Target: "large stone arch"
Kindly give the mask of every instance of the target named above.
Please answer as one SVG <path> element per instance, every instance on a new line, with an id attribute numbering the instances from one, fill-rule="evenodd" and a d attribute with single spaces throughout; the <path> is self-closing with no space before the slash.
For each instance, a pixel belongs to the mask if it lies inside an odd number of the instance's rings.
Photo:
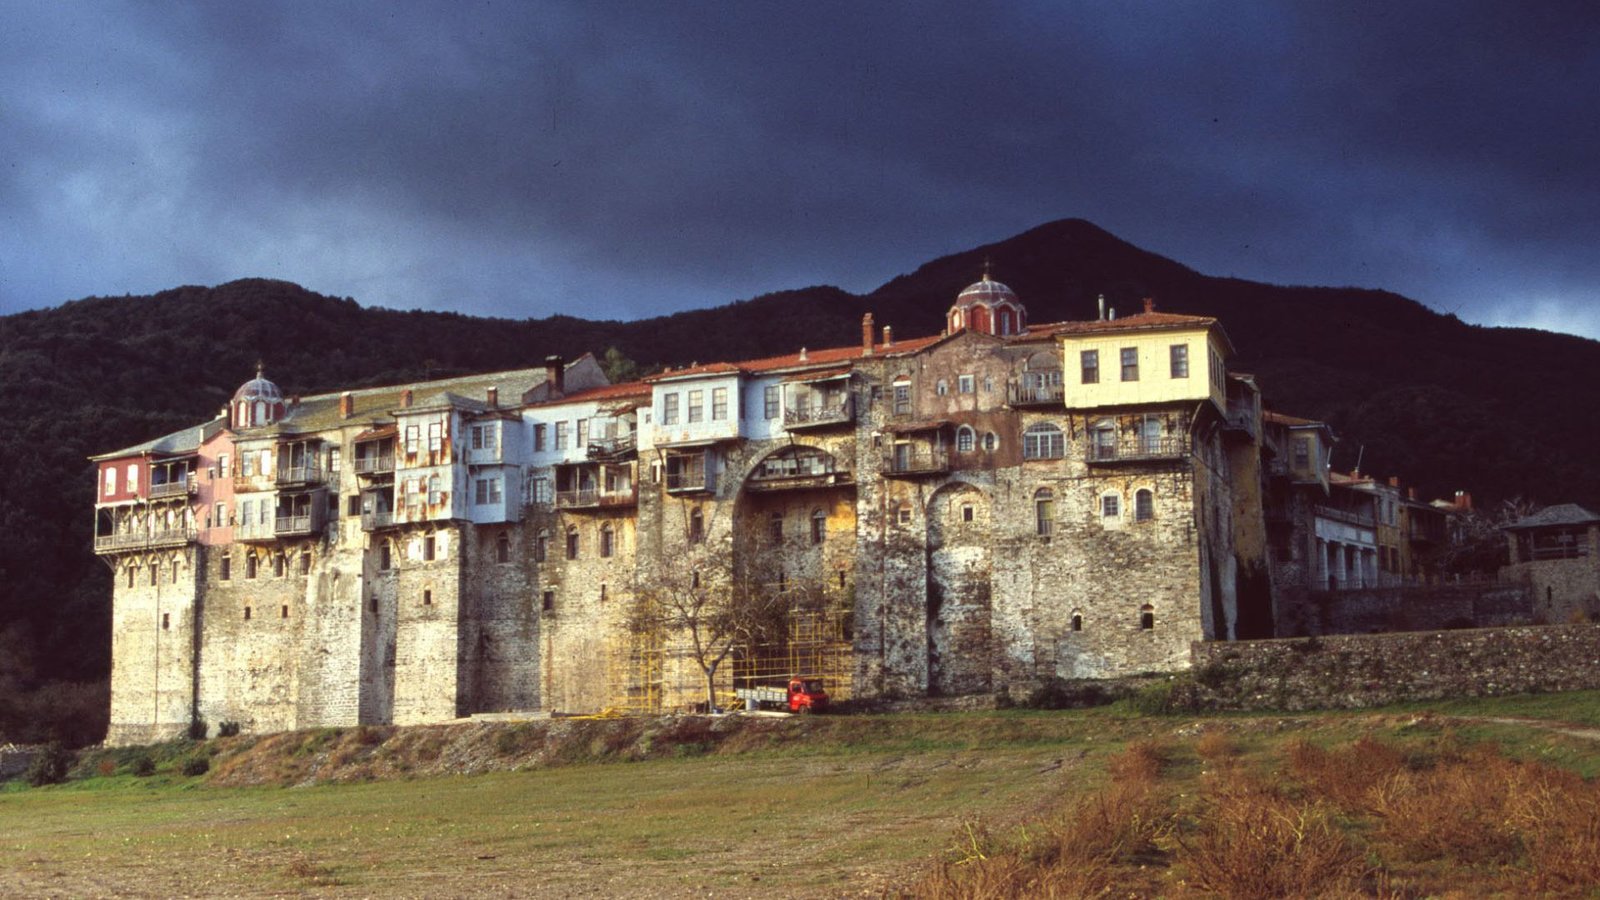
<path id="1" fill-rule="evenodd" d="M 933 694 L 960 694 L 983 693 L 991 690 L 993 649 L 991 628 L 992 558 L 990 538 L 994 531 L 990 499 L 978 487 L 959 481 L 944 485 L 931 496 L 927 509 L 927 615 L 928 691 Z"/>

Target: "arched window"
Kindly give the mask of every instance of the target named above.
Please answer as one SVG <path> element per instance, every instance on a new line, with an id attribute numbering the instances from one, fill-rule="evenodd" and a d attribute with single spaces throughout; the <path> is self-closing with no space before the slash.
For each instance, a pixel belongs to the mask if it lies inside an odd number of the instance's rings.
<path id="1" fill-rule="evenodd" d="M 998 436 L 993 432 L 986 432 L 983 438 L 983 449 L 987 452 L 994 452 L 998 447 Z"/>
<path id="2" fill-rule="evenodd" d="M 1012 317 L 1009 309 L 1003 307 L 998 310 L 998 320 L 999 324 L 998 333 L 1002 335 L 1008 335 L 1012 333 Z"/>
<path id="3" fill-rule="evenodd" d="M 565 550 L 566 558 L 570 560 L 576 560 L 579 556 L 580 542 L 578 529 L 574 526 L 570 526 L 566 529 L 565 536 Z"/>
<path id="4" fill-rule="evenodd" d="M 812 511 L 810 519 L 810 535 L 812 544 L 817 545 L 823 543 L 826 532 L 826 514 L 819 508 Z"/>
<path id="5" fill-rule="evenodd" d="M 252 553 L 246 556 L 245 577 L 248 579 L 253 579 L 257 577 L 258 560 L 256 555 Z"/>
<path id="6" fill-rule="evenodd" d="M 499 563 L 506 563 L 510 562 L 510 540 L 508 535 L 502 532 L 498 536 L 496 542 L 496 561 Z"/>
<path id="7" fill-rule="evenodd" d="M 1149 604 L 1143 604 L 1140 609 L 1140 626 L 1141 630 L 1153 630 L 1155 619 L 1153 606 Z"/>
<path id="8" fill-rule="evenodd" d="M 1107 419 L 1102 419 L 1094 424 L 1091 429 L 1091 458 L 1100 460 L 1117 458 L 1117 433 L 1115 421 Z"/>
<path id="9" fill-rule="evenodd" d="M 1153 492 L 1148 489 L 1139 489 L 1135 495 L 1135 520 L 1139 522 L 1150 521 L 1153 517 Z"/>
<path id="10" fill-rule="evenodd" d="M 699 544 L 704 542 L 704 520 L 703 513 L 698 507 L 691 511 L 689 520 L 688 541 L 692 544 Z"/>
<path id="11" fill-rule="evenodd" d="M 949 390 L 948 380 L 941 379 L 936 382 L 936 394 L 940 396 L 944 396 L 948 394 Z"/>
<path id="12" fill-rule="evenodd" d="M 781 511 L 774 511 L 769 514 L 768 523 L 769 538 L 775 543 L 781 542 L 783 538 L 783 515 Z"/>
<path id="13" fill-rule="evenodd" d="M 1056 459 L 1064 456 L 1064 437 L 1060 427 L 1051 422 L 1038 422 L 1028 427 L 1023 436 L 1023 459 Z"/>
<path id="14" fill-rule="evenodd" d="M 1071 613 L 1070 627 L 1073 632 L 1081 632 L 1083 629 L 1083 615 L 1081 610 L 1075 610 Z"/>
<path id="15" fill-rule="evenodd" d="M 1035 492 L 1036 534 L 1046 536 L 1052 534 L 1054 514 L 1053 508 L 1054 504 L 1053 491 L 1048 488 L 1042 488 Z"/>
<path id="16" fill-rule="evenodd" d="M 303 576 L 309 575 L 311 570 L 312 557 L 310 551 L 304 549 L 300 555 L 300 574 Z"/>
<path id="17" fill-rule="evenodd" d="M 613 556 L 615 534 L 612 526 L 608 523 L 602 527 L 600 534 L 600 555 L 605 558 L 609 558 Z"/>
<path id="18" fill-rule="evenodd" d="M 956 440 L 956 451 L 963 453 L 968 453 L 974 451 L 976 435 L 972 428 L 964 425 L 957 429 Z"/>

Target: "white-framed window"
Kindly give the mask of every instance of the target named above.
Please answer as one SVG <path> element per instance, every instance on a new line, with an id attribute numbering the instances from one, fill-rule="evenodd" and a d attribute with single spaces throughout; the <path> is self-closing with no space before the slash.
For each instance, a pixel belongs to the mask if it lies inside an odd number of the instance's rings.
<path id="1" fill-rule="evenodd" d="M 496 447 L 497 439 L 497 428 L 491 424 L 473 425 L 471 432 L 471 450 L 493 451 Z"/>
<path id="2" fill-rule="evenodd" d="M 661 419 L 662 425 L 674 425 L 678 423 L 679 415 L 679 396 L 676 392 L 663 395 L 663 405 Z"/>
<path id="3" fill-rule="evenodd" d="M 936 395 L 941 396 L 946 396 L 949 392 L 949 387 L 948 382 L 944 379 L 939 379 L 936 383 Z"/>
<path id="4" fill-rule="evenodd" d="M 442 449 L 443 427 L 442 423 L 436 422 L 428 424 L 428 449 L 430 453 L 437 453 Z"/>
<path id="5" fill-rule="evenodd" d="M 697 389 L 687 391 L 686 416 L 685 422 L 691 424 L 703 421 L 704 410 L 703 405 L 703 390 Z"/>
<path id="6" fill-rule="evenodd" d="M 909 380 L 897 380 L 893 385 L 893 415 L 904 415 L 911 413 L 911 385 Z"/>
<path id="7" fill-rule="evenodd" d="M 107 467 L 104 472 L 104 495 L 109 496 L 115 494 L 117 489 L 117 470 L 113 467 Z"/>
<path id="8" fill-rule="evenodd" d="M 587 446 L 589 423 L 587 418 L 580 418 L 576 420 L 575 433 L 576 438 L 575 442 L 575 446 L 580 449 Z"/>
<path id="9" fill-rule="evenodd" d="M 956 446 L 957 452 L 966 453 L 972 452 L 975 449 L 976 437 L 975 431 L 970 427 L 963 425 L 958 428 L 956 435 Z"/>
<path id="10" fill-rule="evenodd" d="M 416 425 L 409 425 L 405 426 L 404 439 L 405 453 L 414 455 L 419 452 L 420 446 L 420 428 Z"/>
<path id="11" fill-rule="evenodd" d="M 1053 532 L 1054 511 L 1054 498 L 1053 491 L 1049 488 L 1039 488 L 1034 495 L 1036 532 L 1039 536 L 1048 536 Z"/>
<path id="12" fill-rule="evenodd" d="M 971 374 L 963 374 L 958 376 L 957 382 L 959 394 L 970 394 L 975 393 L 975 376 Z"/>
<path id="13" fill-rule="evenodd" d="M 1135 522 L 1142 522 L 1149 521 L 1154 518 L 1153 493 L 1150 489 L 1139 489 L 1135 494 Z"/>
<path id="14" fill-rule="evenodd" d="M 993 452 L 998 449 L 999 440 L 997 434 L 993 432 L 986 432 L 983 437 L 982 443 L 983 449 L 987 452 Z"/>
<path id="15" fill-rule="evenodd" d="M 1119 519 L 1121 514 L 1121 498 L 1119 494 L 1111 493 L 1101 495 L 1101 514 L 1103 519 Z"/>
<path id="16" fill-rule="evenodd" d="M 546 450 L 547 444 L 547 426 L 543 423 L 538 423 L 533 425 L 533 450 L 536 452 L 542 452 Z"/>
<path id="17" fill-rule="evenodd" d="M 1134 347 L 1120 349 L 1121 380 L 1127 382 L 1139 380 L 1139 368 L 1138 349 Z"/>
<path id="18" fill-rule="evenodd" d="M 1188 346 L 1184 344 L 1173 344 L 1169 349 L 1171 377 L 1175 379 L 1182 378 L 1188 378 L 1189 374 Z"/>
<path id="19" fill-rule="evenodd" d="M 139 486 L 139 467 L 135 464 L 129 464 L 126 469 L 126 482 L 128 490 L 131 492 L 137 491 Z"/>
<path id="20" fill-rule="evenodd" d="M 780 409 L 780 388 L 776 385 L 769 385 L 764 388 L 763 396 L 764 418 L 770 420 L 778 418 Z"/>
<path id="21" fill-rule="evenodd" d="M 725 421 L 728 417 L 728 390 L 725 386 L 712 389 L 712 396 L 711 417 L 712 421 Z"/>
<path id="22" fill-rule="evenodd" d="M 1098 383 L 1099 379 L 1098 350 L 1085 350 L 1080 352 L 1081 383 L 1086 384 Z"/>
<path id="23" fill-rule="evenodd" d="M 1064 456 L 1064 435 L 1060 428 L 1052 422 L 1036 422 L 1025 430 L 1023 437 L 1023 459 L 1056 459 Z"/>
<path id="24" fill-rule="evenodd" d="M 569 423 L 565 420 L 554 423 L 554 450 L 558 452 L 564 451 L 568 448 L 569 434 Z"/>

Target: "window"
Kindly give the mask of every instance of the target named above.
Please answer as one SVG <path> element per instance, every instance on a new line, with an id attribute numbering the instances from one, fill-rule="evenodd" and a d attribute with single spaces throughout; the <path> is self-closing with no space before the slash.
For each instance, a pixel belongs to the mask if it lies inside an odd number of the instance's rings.
<path id="1" fill-rule="evenodd" d="M 428 491 L 428 503 L 431 505 L 436 505 L 442 502 L 442 483 L 439 475 L 435 474 L 430 476 L 427 483 Z"/>
<path id="2" fill-rule="evenodd" d="M 347 500 L 347 514 L 352 516 L 361 514 L 361 499 L 360 495 L 350 495 Z"/>
<path id="3" fill-rule="evenodd" d="M 342 458 L 342 453 L 341 449 L 337 447 L 329 448 L 328 454 L 327 469 L 329 475 L 336 475 L 340 470 Z"/>
<path id="4" fill-rule="evenodd" d="M 430 534 L 423 538 L 422 549 L 422 557 L 424 561 L 431 561 L 435 559 L 436 551 L 436 537 Z"/>
<path id="5" fill-rule="evenodd" d="M 1086 350 L 1080 352 L 1081 374 L 1081 383 L 1086 384 L 1093 384 L 1099 382 L 1098 350 Z"/>
<path id="6" fill-rule="evenodd" d="M 948 382 L 944 379 L 940 379 L 936 383 L 935 391 L 937 396 L 944 396 L 948 394 L 949 390 Z"/>
<path id="7" fill-rule="evenodd" d="M 438 422 L 434 422 L 428 424 L 428 449 L 430 453 L 436 453 L 442 451 L 443 424 Z"/>
<path id="8" fill-rule="evenodd" d="M 604 558 L 609 558 L 613 556 L 614 550 L 614 542 L 615 536 L 613 528 L 609 523 L 602 527 L 600 534 L 600 556 Z"/>
<path id="9" fill-rule="evenodd" d="M 554 450 L 558 452 L 567 450 L 569 436 L 568 431 L 569 423 L 565 421 L 560 421 L 555 423 L 554 428 Z"/>
<path id="10" fill-rule="evenodd" d="M 227 512 L 226 504 L 218 502 L 215 507 L 215 523 L 217 527 L 226 527 L 229 523 Z"/>
<path id="11" fill-rule="evenodd" d="M 1115 494 L 1107 494 L 1102 496 L 1101 501 L 1101 511 L 1103 518 L 1111 519 L 1120 517 L 1120 496 Z"/>
<path id="12" fill-rule="evenodd" d="M 975 393 L 975 377 L 970 374 L 958 375 L 958 391 L 962 394 L 971 394 Z"/>
<path id="13" fill-rule="evenodd" d="M 575 560 L 579 558 L 580 543 L 579 532 L 575 526 L 569 526 L 565 533 L 565 555 L 568 560 Z"/>
<path id="14" fill-rule="evenodd" d="M 432 599 L 431 590 L 424 589 L 422 599 L 423 605 L 432 605 Z"/>
<path id="15" fill-rule="evenodd" d="M 379 546 L 379 569 L 386 571 L 392 568 L 391 546 L 388 541 L 384 541 Z"/>
<path id="16" fill-rule="evenodd" d="M 1170 347 L 1171 378 L 1187 378 L 1189 374 L 1188 347 L 1184 344 L 1175 344 Z"/>
<path id="17" fill-rule="evenodd" d="M 497 536 L 496 545 L 496 563 L 506 563 L 510 562 L 510 540 L 507 534 L 503 533 Z"/>
<path id="18" fill-rule="evenodd" d="M 1148 489 L 1139 489 L 1135 495 L 1135 520 L 1139 522 L 1149 521 L 1153 519 L 1153 492 Z"/>
<path id="19" fill-rule="evenodd" d="M 1121 373 L 1121 380 L 1125 382 L 1139 380 L 1139 373 L 1138 352 L 1137 348 L 1124 348 L 1120 350 Z"/>
<path id="20" fill-rule="evenodd" d="M 117 472 L 115 468 L 108 467 L 104 473 L 104 494 L 108 496 L 115 494 L 117 483 Z"/>
<path id="21" fill-rule="evenodd" d="M 137 492 L 139 485 L 139 468 L 135 465 L 128 465 L 126 471 L 126 483 L 129 492 Z"/>
<path id="22" fill-rule="evenodd" d="M 149 567 L 149 584 L 153 586 L 157 584 L 159 572 L 159 563 L 152 563 Z"/>
<path id="23" fill-rule="evenodd" d="M 1152 605 L 1148 604 L 1141 605 L 1139 620 L 1141 630 L 1152 630 L 1154 626 L 1154 610 Z"/>
<path id="24" fill-rule="evenodd" d="M 273 575 L 280 578 L 284 576 L 285 572 L 285 558 L 282 554 L 278 554 L 273 559 Z"/>
<path id="25" fill-rule="evenodd" d="M 134 586 L 136 574 L 137 566 L 131 565 L 126 569 L 126 587 L 131 588 Z"/>
<path id="26" fill-rule="evenodd" d="M 998 447 L 998 436 L 993 432 L 986 432 L 983 438 L 983 449 L 987 452 L 994 452 Z"/>
<path id="27" fill-rule="evenodd" d="M 555 593 L 551 590 L 545 590 L 542 594 L 542 610 L 546 612 L 553 611 L 555 603 Z"/>
<path id="28" fill-rule="evenodd" d="M 1042 488 L 1035 492 L 1035 504 L 1036 534 L 1043 536 L 1048 536 L 1052 533 L 1054 516 L 1053 507 L 1053 491 L 1048 488 Z"/>
<path id="29" fill-rule="evenodd" d="M 823 543 L 826 532 L 826 514 L 820 508 L 812 511 L 810 519 L 810 537 L 813 545 L 819 545 Z"/>
<path id="30" fill-rule="evenodd" d="M 248 579 L 255 579 L 257 575 L 257 570 L 258 564 L 257 557 L 253 554 L 246 555 L 245 577 Z"/>
<path id="31" fill-rule="evenodd" d="M 909 505 L 903 504 L 896 509 L 896 521 L 898 525 L 905 526 L 910 525 L 912 518 L 912 511 Z"/>
<path id="32" fill-rule="evenodd" d="M 910 414 L 911 409 L 911 386 L 909 381 L 896 381 L 893 386 L 893 414 L 898 415 Z"/>
<path id="33" fill-rule="evenodd" d="M 1064 436 L 1059 426 L 1049 422 L 1039 422 L 1030 426 L 1023 434 L 1023 459 L 1052 459 L 1064 457 Z"/>
<path id="34" fill-rule="evenodd" d="M 501 481 L 499 477 L 479 478 L 475 483 L 475 504 L 480 505 L 497 505 L 501 503 L 502 499 Z"/>
<path id="35" fill-rule="evenodd" d="M 547 440 L 547 425 L 542 423 L 533 425 L 533 450 L 536 452 L 542 452 L 546 450 Z"/>
<path id="36" fill-rule="evenodd" d="M 230 466 L 230 460 L 228 454 L 222 454 L 218 456 L 218 470 L 220 477 L 231 477 Z"/>
<path id="37" fill-rule="evenodd" d="M 970 427 L 962 426 L 957 430 L 956 439 L 956 451 L 963 453 L 973 452 L 975 445 L 975 432 Z"/>
<path id="38" fill-rule="evenodd" d="M 970 503 L 963 503 L 960 507 L 960 520 L 964 523 L 972 523 L 975 519 L 975 507 Z"/>
<path id="39" fill-rule="evenodd" d="M 244 619 L 248 621 L 252 618 L 252 607 L 247 605 L 243 610 L 243 615 Z"/>
<path id="40" fill-rule="evenodd" d="M 581 418 L 576 421 L 576 437 L 575 446 L 578 448 L 584 448 L 587 444 L 589 419 Z"/>
<path id="41" fill-rule="evenodd" d="M 663 396 L 663 406 L 661 420 L 661 425 L 672 425 L 677 424 L 679 416 L 679 395 L 675 393 L 670 393 Z"/>
<path id="42" fill-rule="evenodd" d="M 170 626 L 170 613 L 162 613 L 161 626 L 163 630 L 169 630 Z"/>
<path id="43" fill-rule="evenodd" d="M 695 389 L 687 392 L 686 422 L 691 424 L 703 421 L 703 390 Z"/>
<path id="44" fill-rule="evenodd" d="M 471 450 L 495 450 L 496 438 L 492 425 L 474 425 L 471 429 Z"/>
<path id="45" fill-rule="evenodd" d="M 531 502 L 546 504 L 553 502 L 553 489 L 549 477 L 545 475 L 535 475 L 530 478 L 529 493 Z"/>
<path id="46" fill-rule="evenodd" d="M 1299 470 L 1305 470 L 1310 468 L 1310 438 L 1297 438 L 1294 443 L 1293 451 L 1294 455 L 1293 466 Z"/>
<path id="47" fill-rule="evenodd" d="M 311 568 L 312 557 L 310 551 L 302 551 L 299 558 L 300 561 L 299 572 L 302 576 L 309 575 Z"/>
<path id="48" fill-rule="evenodd" d="M 705 534 L 703 513 L 698 507 L 691 511 L 689 519 L 688 540 L 690 544 L 698 544 L 703 543 Z"/>
<path id="49" fill-rule="evenodd" d="M 220 580 L 225 581 L 231 580 L 231 556 L 225 554 L 221 556 L 219 564 L 219 576 Z"/>
<path id="50" fill-rule="evenodd" d="M 1071 616 L 1070 625 L 1072 632 L 1081 632 L 1083 629 L 1083 614 L 1078 610 L 1074 610 Z"/>
<path id="51" fill-rule="evenodd" d="M 409 425 L 405 427 L 404 438 L 404 442 L 405 452 L 409 455 L 414 455 L 419 451 L 420 447 L 419 435 L 420 433 L 419 426 L 415 425 Z M 249 467 L 248 457 L 246 457 L 246 467 Z"/>
<path id="52" fill-rule="evenodd" d="M 602 581 L 599 588 L 599 599 L 602 603 L 608 599 L 608 584 Z"/>
<path id="53" fill-rule="evenodd" d="M 776 419 L 779 415 L 780 405 L 780 388 L 774 384 L 764 387 L 763 397 L 764 403 L 764 418 L 768 420 Z"/>
<path id="54" fill-rule="evenodd" d="M 781 511 L 774 511 L 769 514 L 768 525 L 769 538 L 775 543 L 780 543 L 783 538 L 783 515 Z"/>
<path id="55" fill-rule="evenodd" d="M 289 609 L 288 605 L 281 605 L 280 610 L 280 619 L 287 619 L 289 616 Z"/>
<path id="56" fill-rule="evenodd" d="M 542 563 L 546 561 L 548 552 L 548 543 L 549 537 L 546 531 L 541 530 L 536 536 L 534 552 L 534 559 L 536 563 Z"/>
<path id="57" fill-rule="evenodd" d="M 713 388 L 712 395 L 712 404 L 711 417 L 713 421 L 725 421 L 728 417 L 728 389 L 724 387 Z"/>

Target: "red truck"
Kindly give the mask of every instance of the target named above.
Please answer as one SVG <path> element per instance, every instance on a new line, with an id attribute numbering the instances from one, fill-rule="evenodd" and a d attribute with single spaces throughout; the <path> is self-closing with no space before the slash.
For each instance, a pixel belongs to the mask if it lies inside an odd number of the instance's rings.
<path id="1" fill-rule="evenodd" d="M 788 679 L 787 687 L 773 686 L 755 686 L 736 689 L 735 693 L 738 698 L 745 701 L 746 710 L 756 710 L 765 705 L 783 704 L 791 713 L 806 714 L 825 711 L 828 704 L 828 697 L 822 680 L 817 678 L 796 678 Z"/>

